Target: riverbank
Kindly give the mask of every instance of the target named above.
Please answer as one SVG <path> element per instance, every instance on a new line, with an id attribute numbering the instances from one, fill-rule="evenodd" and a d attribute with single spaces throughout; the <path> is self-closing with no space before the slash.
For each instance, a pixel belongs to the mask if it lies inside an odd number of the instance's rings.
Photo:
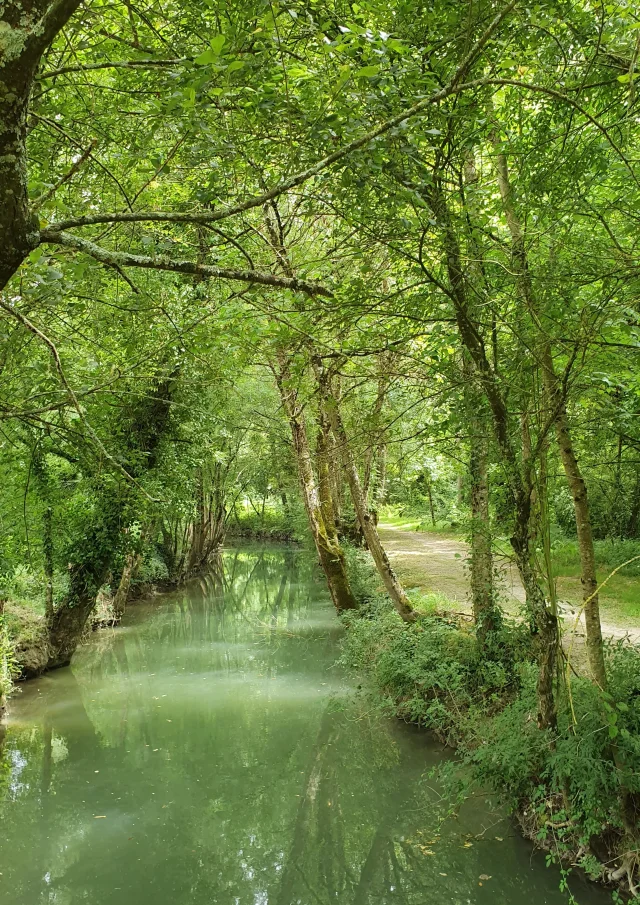
<path id="1" fill-rule="evenodd" d="M 207 574 L 172 592 L 132 607 L 119 627 L 94 633 L 78 651 L 72 667 L 50 673 L 21 686 L 10 706 L 0 783 L 0 904 L 87 899 L 106 905 L 135 905 L 144 900 L 160 905 L 209 905 L 213 902 L 334 902 L 338 905 L 438 904 L 517 905 L 526 897 L 550 905 L 566 905 L 556 869 L 549 870 L 487 795 L 468 796 L 454 819 L 447 819 L 448 803 L 430 772 L 453 759 L 436 737 L 379 714 L 356 692 L 361 679 L 336 666 L 337 643 L 344 634 L 313 557 L 288 546 L 246 547 L 224 551 L 224 575 Z M 607 905 L 607 894 L 575 876 L 570 885 L 580 905 Z"/>
<path id="2" fill-rule="evenodd" d="M 47 670 L 48 652 L 47 625 L 43 611 L 37 600 L 27 601 L 11 600 L 5 603 L 3 615 L 3 645 L 6 651 L 7 665 L 4 693 L 8 695 L 14 683 L 38 677 Z M 126 607 L 154 599 L 160 595 L 172 592 L 198 575 L 198 572 L 182 576 L 173 580 L 163 577 L 156 580 L 144 580 L 132 583 L 126 599 Z M 114 613 L 115 592 L 107 586 L 98 595 L 95 607 L 88 620 L 81 639 L 81 644 L 94 632 L 104 628 L 112 628 L 120 623 L 122 617 Z M 199 572 L 209 571 L 211 565 L 207 563 Z"/>
<path id="3" fill-rule="evenodd" d="M 536 691 L 537 671 L 527 625 L 508 620 L 492 640 L 490 654 L 478 648 L 471 623 L 450 612 L 426 614 L 413 624 L 402 623 L 380 590 L 366 553 L 350 551 L 350 566 L 363 608 L 347 617 L 343 661 L 368 677 L 374 707 L 430 730 L 459 753 L 463 769 L 447 768 L 444 774 L 453 795 L 463 798 L 478 788 L 490 788 L 520 823 L 527 837 L 570 871 L 576 865 L 592 878 L 629 893 L 635 890 L 638 848 L 636 805 L 640 767 L 640 652 L 622 639 L 607 645 L 610 692 L 604 696 L 590 681 L 571 674 L 557 694 L 558 729 L 541 731 L 536 725 Z"/>

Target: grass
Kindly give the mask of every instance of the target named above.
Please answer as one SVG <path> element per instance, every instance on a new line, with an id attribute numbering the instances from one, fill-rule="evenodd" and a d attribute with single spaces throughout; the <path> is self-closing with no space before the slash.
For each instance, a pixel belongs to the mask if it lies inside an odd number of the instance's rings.
<path id="1" fill-rule="evenodd" d="M 621 570 L 610 578 L 600 593 L 601 608 L 605 617 L 616 618 L 621 617 L 626 620 L 640 620 L 640 560 L 624 565 L 627 561 L 640 554 L 640 541 L 604 539 L 595 542 L 596 565 L 599 581 L 603 582 L 616 568 Z M 577 542 L 573 540 L 564 540 L 554 544 L 553 555 L 553 569 L 558 578 L 558 590 L 561 596 L 581 597 L 580 562 Z"/>
<path id="2" fill-rule="evenodd" d="M 462 525 L 445 520 L 436 520 L 436 526 L 432 524 L 431 517 L 422 513 L 405 512 L 402 508 L 389 506 L 383 508 L 380 514 L 380 520 L 387 525 L 403 530 L 454 537 L 463 537 L 465 532 Z"/>
<path id="3" fill-rule="evenodd" d="M 623 628 L 637 626 L 640 622 L 640 558 L 629 565 L 622 565 L 640 553 L 640 540 L 603 539 L 595 542 L 596 563 L 599 582 L 608 579 L 600 594 L 602 616 L 605 623 L 613 623 Z M 554 538 L 552 554 L 553 567 L 559 599 L 578 605 L 582 599 L 579 552 L 576 539 Z M 380 515 L 384 524 L 407 532 L 461 541 L 465 540 L 465 527 L 453 525 L 449 522 L 439 522 L 435 528 L 431 527 L 430 518 L 423 513 L 408 512 L 397 506 L 386 508 Z M 405 587 L 425 592 L 425 563 L 418 557 L 406 556 L 396 561 L 396 567 Z M 495 537 L 495 550 L 498 556 L 511 560 L 513 553 L 508 537 Z M 460 576 L 461 589 L 452 580 L 448 596 L 465 600 L 467 593 L 467 578 Z M 432 558 L 428 571 L 432 574 L 437 564 Z M 620 567 L 620 572 L 608 578 L 615 569 Z"/>

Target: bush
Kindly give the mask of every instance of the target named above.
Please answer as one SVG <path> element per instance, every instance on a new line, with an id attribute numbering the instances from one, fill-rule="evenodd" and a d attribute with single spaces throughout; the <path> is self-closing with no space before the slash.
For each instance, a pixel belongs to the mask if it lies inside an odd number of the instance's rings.
<path id="1" fill-rule="evenodd" d="M 375 589 L 375 578 L 363 551 L 349 552 L 348 563 L 362 608 L 343 617 L 347 628 L 341 662 L 369 676 L 371 690 L 388 712 L 434 731 L 441 739 L 457 747 L 460 757 L 457 768 L 445 767 L 451 786 L 460 789 L 460 775 L 464 775 L 463 786 L 489 788 L 514 812 L 518 814 L 528 834 L 550 850 L 553 856 L 579 856 L 591 873 L 604 871 L 601 862 L 613 861 L 629 849 L 628 828 L 623 820 L 624 794 L 640 798 L 640 651 L 621 641 L 607 648 L 609 691 L 605 695 L 588 679 L 575 677 L 558 694 L 558 729 L 552 734 L 537 727 L 536 673 L 527 626 L 505 623 L 492 640 L 489 653 L 480 651 L 473 629 L 439 614 L 426 615 L 411 625 L 400 621 L 386 596 Z"/>

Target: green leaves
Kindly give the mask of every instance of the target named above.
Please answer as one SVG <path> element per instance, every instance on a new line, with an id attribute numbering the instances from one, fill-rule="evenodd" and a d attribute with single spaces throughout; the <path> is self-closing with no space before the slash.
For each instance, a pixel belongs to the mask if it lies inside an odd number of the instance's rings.
<path id="1" fill-rule="evenodd" d="M 218 61 L 226 40 L 225 35 L 219 34 L 210 39 L 210 47 L 195 59 L 195 63 L 199 65 L 209 65 Z"/>
<path id="2" fill-rule="evenodd" d="M 369 65 L 362 68 L 356 72 L 356 78 L 368 78 L 376 76 L 379 72 L 381 67 L 378 65 Z"/>

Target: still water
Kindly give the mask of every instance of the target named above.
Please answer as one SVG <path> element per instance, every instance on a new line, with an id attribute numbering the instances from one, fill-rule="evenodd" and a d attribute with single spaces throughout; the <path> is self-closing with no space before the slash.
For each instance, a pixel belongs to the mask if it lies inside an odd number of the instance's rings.
<path id="1" fill-rule="evenodd" d="M 132 607 L 121 628 L 99 632 L 79 652 L 73 665 L 28 684 L 12 698 L 0 774 L 0 905 L 318 905 L 517 905 L 567 902 L 558 889 L 559 878 L 486 800 L 467 802 L 458 818 L 440 821 L 446 806 L 429 771 L 448 755 L 424 733 L 370 713 L 366 700 L 354 692 L 356 681 L 336 667 L 340 629 L 326 593 L 305 556 L 284 548 L 227 550 L 222 567 L 178 592 Z M 609 902 L 610 896 L 575 879 L 572 887 L 581 905 Z"/>

